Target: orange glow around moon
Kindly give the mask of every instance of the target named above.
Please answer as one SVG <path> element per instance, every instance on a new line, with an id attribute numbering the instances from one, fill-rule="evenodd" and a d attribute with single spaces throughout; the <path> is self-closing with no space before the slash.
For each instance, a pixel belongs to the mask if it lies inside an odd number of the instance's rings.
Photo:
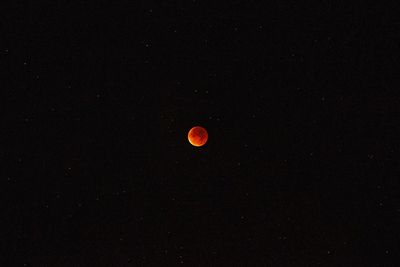
<path id="1" fill-rule="evenodd" d="M 206 130 L 202 127 L 200 126 L 196 126 L 192 128 L 191 128 L 188 134 L 188 139 L 190 143 L 194 146 L 198 147 L 202 146 L 207 142 L 208 138 L 208 134 Z"/>

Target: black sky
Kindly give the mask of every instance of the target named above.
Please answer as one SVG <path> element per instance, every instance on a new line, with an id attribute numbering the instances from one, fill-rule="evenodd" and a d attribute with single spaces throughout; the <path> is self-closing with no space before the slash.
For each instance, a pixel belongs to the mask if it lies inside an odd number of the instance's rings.
<path id="1" fill-rule="evenodd" d="M 125 1 L 117 3 L 68 3 L 54 1 L 45 3 L 15 4 L 6 9 L 0 42 L 1 122 L 1 198 L 2 210 L 0 218 L 1 266 L 382 266 L 398 266 L 400 209 L 399 196 L 399 111 L 400 99 L 398 91 L 399 45 L 399 18 L 394 8 L 366 4 L 360 1 L 346 2 L 321 1 L 317 3 L 234 1 L 228 3 L 196 1 Z M 202 125 L 209 133 L 208 144 L 199 148 L 191 146 L 187 140 L 187 132 L 194 125 Z"/>

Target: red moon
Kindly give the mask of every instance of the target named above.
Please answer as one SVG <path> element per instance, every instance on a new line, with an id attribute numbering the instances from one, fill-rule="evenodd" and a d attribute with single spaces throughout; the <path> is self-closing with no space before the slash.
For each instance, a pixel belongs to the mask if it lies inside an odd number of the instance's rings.
<path id="1" fill-rule="evenodd" d="M 206 130 L 202 127 L 200 126 L 196 126 L 192 128 L 191 128 L 188 134 L 188 139 L 190 143 L 194 146 L 198 147 L 202 146 L 207 142 L 208 138 L 208 134 Z"/>

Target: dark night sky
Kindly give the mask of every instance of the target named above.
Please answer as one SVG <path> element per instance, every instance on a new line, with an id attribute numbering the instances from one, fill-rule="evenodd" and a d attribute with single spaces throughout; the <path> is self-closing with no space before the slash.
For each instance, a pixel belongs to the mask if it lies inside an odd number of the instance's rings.
<path id="1" fill-rule="evenodd" d="M 317 4 L 282 1 L 258 2 L 253 1 L 207 2 L 199 1 L 125 1 L 117 3 L 75 4 L 57 1 L 10 6 L 2 20 L 0 45 L 1 169 L 0 266 L 7 266 L 205 266 L 360 266 L 392 267 L 400 254 L 399 133 L 400 98 L 398 80 L 400 32 L 398 14 L 394 8 L 351 2 L 321 1 Z M 191 146 L 186 138 L 189 128 L 200 124 L 208 130 L 210 140 L 201 148 Z"/>

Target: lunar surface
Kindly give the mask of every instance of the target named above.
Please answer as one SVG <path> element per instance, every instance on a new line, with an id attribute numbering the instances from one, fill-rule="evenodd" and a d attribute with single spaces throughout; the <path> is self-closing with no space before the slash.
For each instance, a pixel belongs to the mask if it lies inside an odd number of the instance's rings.
<path id="1" fill-rule="evenodd" d="M 196 126 L 192 128 L 191 128 L 188 134 L 188 139 L 191 145 L 198 147 L 202 146 L 207 142 L 208 138 L 208 134 L 206 130 L 202 127 L 200 126 Z"/>

